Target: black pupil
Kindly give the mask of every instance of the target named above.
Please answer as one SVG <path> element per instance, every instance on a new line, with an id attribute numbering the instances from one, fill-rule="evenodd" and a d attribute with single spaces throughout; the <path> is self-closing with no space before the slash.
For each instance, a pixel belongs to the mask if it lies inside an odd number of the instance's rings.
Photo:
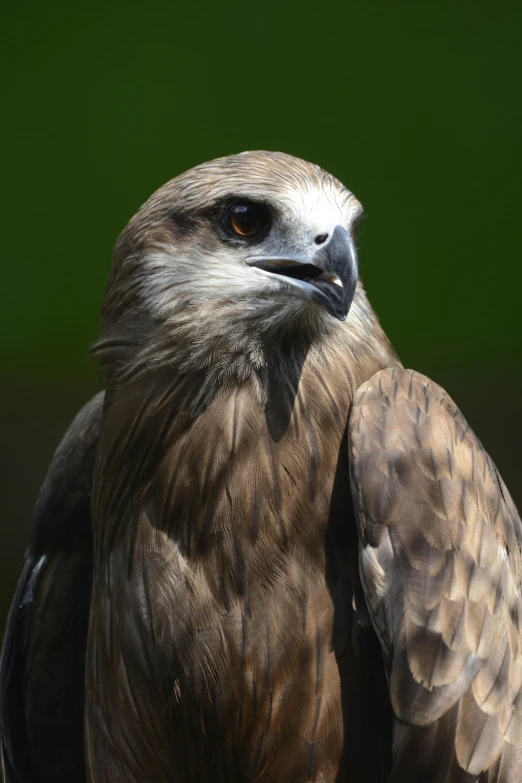
<path id="1" fill-rule="evenodd" d="M 234 205 L 231 209 L 230 215 L 233 229 L 242 235 L 249 236 L 255 235 L 263 228 L 264 222 L 262 216 L 258 210 L 249 205 Z"/>

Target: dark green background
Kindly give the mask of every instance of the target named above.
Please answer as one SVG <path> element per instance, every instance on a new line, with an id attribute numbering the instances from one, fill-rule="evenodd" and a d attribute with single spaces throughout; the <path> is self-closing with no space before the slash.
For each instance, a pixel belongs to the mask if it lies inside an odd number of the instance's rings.
<path id="1" fill-rule="evenodd" d="M 164 181 L 200 161 L 243 149 L 279 149 L 315 161 L 342 179 L 365 204 L 367 216 L 360 235 L 361 271 L 372 301 L 406 365 L 425 372 L 443 384 L 456 399 L 500 467 L 516 499 L 521 502 L 520 329 L 520 253 L 522 101 L 521 2 L 369 0 L 339 3 L 260 2 L 142 3 L 119 2 L 59 5 L 20 1 L 3 10 L 1 26 L 0 131 L 2 162 L 0 257 L 1 287 L 1 481 L 0 616 L 6 612 L 27 540 L 32 507 L 52 451 L 76 408 L 98 387 L 98 375 L 86 350 L 97 334 L 98 314 L 114 241 L 133 211 Z"/>

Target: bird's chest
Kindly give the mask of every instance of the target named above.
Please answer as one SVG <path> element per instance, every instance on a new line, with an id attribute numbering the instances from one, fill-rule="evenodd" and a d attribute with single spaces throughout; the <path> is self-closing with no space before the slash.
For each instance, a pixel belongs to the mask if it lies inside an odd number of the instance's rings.
<path id="1" fill-rule="evenodd" d="M 204 579 L 214 600 L 227 611 L 234 601 L 241 600 L 247 612 L 252 613 L 257 596 L 275 589 L 281 592 L 282 583 L 301 582 L 300 591 L 306 595 L 306 573 L 325 572 L 325 536 L 331 515 L 349 504 L 345 432 L 348 406 L 340 415 L 316 404 L 306 407 L 298 396 L 290 410 L 281 412 L 252 405 L 239 392 L 221 403 L 198 420 L 171 445 L 155 470 L 144 514 L 145 524 L 168 538 L 187 568 Z"/>
<path id="2" fill-rule="evenodd" d="M 132 626 L 148 651 L 135 653 L 121 634 L 119 654 L 133 671 L 152 659 L 163 683 L 161 698 L 170 704 L 176 739 L 184 736 L 196 753 L 203 754 L 210 737 L 223 750 L 223 762 L 245 770 L 245 779 L 252 779 L 260 769 L 280 762 L 279 744 L 286 743 L 292 780 L 308 780 L 314 769 L 332 780 L 342 747 L 342 724 L 339 675 L 333 647 L 334 607 L 327 578 L 329 525 L 349 507 L 347 467 L 343 439 L 348 408 L 326 412 L 319 403 L 307 407 L 298 396 L 292 407 L 271 414 L 237 394 L 202 417 L 170 444 L 150 479 L 146 502 L 139 509 L 132 532 L 115 550 L 116 559 L 127 576 L 119 599 L 112 597 L 112 609 L 120 603 L 119 627 Z"/>

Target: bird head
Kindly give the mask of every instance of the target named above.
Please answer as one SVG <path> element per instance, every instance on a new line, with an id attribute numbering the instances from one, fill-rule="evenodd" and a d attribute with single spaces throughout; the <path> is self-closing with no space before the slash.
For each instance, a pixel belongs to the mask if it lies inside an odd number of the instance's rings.
<path id="1" fill-rule="evenodd" d="M 359 202 L 338 180 L 315 165 L 282 153 L 247 152 L 204 163 L 178 176 L 154 193 L 127 225 L 117 243 L 103 309 L 103 329 L 96 351 L 106 366 L 116 362 L 142 368 L 174 366 L 183 372 L 218 364 L 226 374 L 232 370 L 242 378 L 266 364 L 268 354 L 284 342 L 292 352 L 339 329 L 349 329 L 360 324 L 366 301 L 363 292 L 358 290 L 358 264 L 352 231 L 363 210 Z"/>

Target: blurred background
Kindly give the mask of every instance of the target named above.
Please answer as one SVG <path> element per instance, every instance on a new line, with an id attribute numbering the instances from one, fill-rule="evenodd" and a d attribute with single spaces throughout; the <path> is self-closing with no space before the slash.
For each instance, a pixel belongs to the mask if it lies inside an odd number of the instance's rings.
<path id="1" fill-rule="evenodd" d="M 4 7 L 1 26 L 0 131 L 2 164 L 0 254 L 1 325 L 0 448 L 0 624 L 2 628 L 28 540 L 33 505 L 54 449 L 76 410 L 99 388 L 99 377 L 87 350 L 97 335 L 99 309 L 114 243 L 125 223 L 154 189 L 186 168 L 210 158 L 245 149 L 279 149 L 314 161 L 340 178 L 362 200 L 367 213 L 359 234 L 361 273 L 371 300 L 405 364 L 433 377 L 450 392 L 496 461 L 518 504 L 522 506 L 521 329 L 520 323 L 522 178 L 522 5 L 516 0 L 425 0 L 349 0 L 345 2 L 264 2 L 137 3 L 121 0 L 70 4 L 22 0 Z"/>

